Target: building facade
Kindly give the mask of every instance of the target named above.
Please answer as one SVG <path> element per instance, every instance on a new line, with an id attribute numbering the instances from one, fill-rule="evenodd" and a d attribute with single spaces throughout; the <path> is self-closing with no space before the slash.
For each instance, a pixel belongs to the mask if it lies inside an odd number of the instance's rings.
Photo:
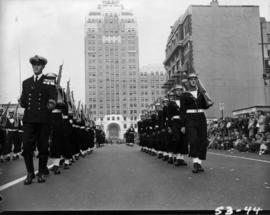
<path id="1" fill-rule="evenodd" d="M 162 66 L 156 65 L 147 65 L 140 68 L 139 81 L 139 96 L 141 107 L 140 106 L 140 111 L 147 109 L 151 104 L 159 98 L 164 97 L 165 95 L 165 91 L 162 87 L 166 80 L 166 73 L 164 69 Z"/>
<path id="2" fill-rule="evenodd" d="M 261 40 L 259 6 L 220 6 L 217 1 L 212 1 L 210 5 L 192 5 L 186 11 L 175 23 L 172 27 L 166 46 L 166 57 L 164 64 L 168 78 L 163 87 L 168 90 L 177 83 L 185 83 L 187 74 L 195 70 L 215 103 L 206 113 L 208 118 L 214 118 L 221 117 L 221 112 L 224 112 L 224 116 L 231 116 L 233 110 L 257 105 L 266 105 L 263 78 L 263 72 L 261 48 L 259 44 Z"/>
<path id="3" fill-rule="evenodd" d="M 264 19 L 266 18 L 261 18 L 261 24 L 260 22 L 261 32 L 261 45 L 263 61 L 263 73 L 264 83 L 265 93 L 266 103 L 269 104 L 270 104 L 270 22 L 268 22 Z"/>
<path id="4" fill-rule="evenodd" d="M 116 115 L 120 115 L 130 123 L 134 123 L 139 114 L 138 109 L 140 105 L 137 99 L 138 95 L 138 79 L 139 69 L 137 24 L 134 16 L 132 12 L 126 9 L 120 4 L 118 0 L 103 0 L 96 10 L 90 11 L 86 19 L 85 28 L 85 101 L 87 106 L 90 107 L 93 119 L 98 122 L 102 122 L 104 117 Z"/>

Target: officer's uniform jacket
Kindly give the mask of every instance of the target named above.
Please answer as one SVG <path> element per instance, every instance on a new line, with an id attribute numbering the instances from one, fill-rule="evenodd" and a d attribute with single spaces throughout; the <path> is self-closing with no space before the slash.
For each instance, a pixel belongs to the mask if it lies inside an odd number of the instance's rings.
<path id="1" fill-rule="evenodd" d="M 49 123 L 51 119 L 51 112 L 52 111 L 47 108 L 48 102 L 52 102 L 55 104 L 56 102 L 57 94 L 55 86 L 52 81 L 51 83 L 46 77 L 46 76 L 42 75 L 37 82 L 34 82 L 34 78 L 33 76 L 23 81 L 23 85 L 22 94 L 20 100 L 20 105 L 24 108 L 25 108 L 23 120 L 24 123 Z"/>

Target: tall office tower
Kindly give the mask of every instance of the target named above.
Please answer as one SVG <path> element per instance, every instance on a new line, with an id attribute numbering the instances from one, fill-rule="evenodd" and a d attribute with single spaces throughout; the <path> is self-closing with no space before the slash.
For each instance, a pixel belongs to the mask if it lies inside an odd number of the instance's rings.
<path id="1" fill-rule="evenodd" d="M 118 0 L 103 0 L 96 10 L 90 11 L 86 19 L 85 28 L 85 87 L 86 105 L 91 108 L 92 116 L 95 121 L 101 122 L 105 119 L 104 116 L 109 119 L 108 115 L 116 115 L 129 123 L 136 123 L 129 119 L 139 116 L 137 108 L 140 105 L 137 99 L 138 90 L 137 86 L 138 80 L 138 43 L 137 24 L 132 12 L 126 9 L 120 4 Z"/>
<path id="2" fill-rule="evenodd" d="M 269 105 L 270 105 L 270 22 L 265 19 L 266 18 L 262 18 L 260 19 L 261 35 L 261 43 L 263 62 L 263 67 L 264 73 L 263 71 L 264 85 L 265 90 L 266 104 Z"/>
<path id="3" fill-rule="evenodd" d="M 215 102 L 213 106 L 206 112 L 208 117 L 221 117 L 223 112 L 227 116 L 231 116 L 234 110 L 258 105 L 262 106 L 266 105 L 264 88 L 262 56 L 262 48 L 260 44 L 261 38 L 259 7 L 242 5 L 236 6 L 225 6 L 219 5 L 217 1 L 213 0 L 210 5 L 191 5 L 186 11 L 175 23 L 171 30 L 166 47 L 166 57 L 164 61 L 164 65 L 169 78 L 164 86 L 168 91 L 174 84 L 183 82 L 186 78 L 187 73 L 191 72 L 193 66 L 204 84 L 209 94 Z"/>
<path id="4" fill-rule="evenodd" d="M 140 68 L 139 87 L 139 97 L 141 101 L 141 107 L 140 109 L 141 111 L 146 109 L 155 101 L 159 98 L 164 97 L 165 95 L 165 91 L 166 90 L 162 89 L 162 86 L 166 80 L 166 73 L 163 67 L 158 65 L 147 65 Z"/>

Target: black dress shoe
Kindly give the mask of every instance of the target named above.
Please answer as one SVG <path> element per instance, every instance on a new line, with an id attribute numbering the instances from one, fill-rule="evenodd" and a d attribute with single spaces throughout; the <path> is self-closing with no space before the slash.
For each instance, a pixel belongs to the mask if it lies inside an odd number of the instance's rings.
<path id="1" fill-rule="evenodd" d="M 64 169 L 69 169 L 69 165 L 71 164 L 64 163 Z"/>
<path id="2" fill-rule="evenodd" d="M 28 173 L 28 174 L 24 182 L 24 185 L 28 185 L 31 184 L 33 179 L 35 178 L 35 174 L 33 173 Z"/>
<path id="3" fill-rule="evenodd" d="M 194 173 L 198 173 L 199 171 L 199 164 L 198 163 L 194 163 L 193 165 L 193 169 L 192 172 Z"/>
<path id="4" fill-rule="evenodd" d="M 164 156 L 162 160 L 165 161 L 166 161 L 170 158 L 167 156 L 168 155 Z"/>
<path id="5" fill-rule="evenodd" d="M 158 155 L 158 159 L 160 159 L 164 156 L 161 154 L 160 154 Z"/>
<path id="6" fill-rule="evenodd" d="M 43 174 L 39 174 L 38 177 L 37 181 L 39 182 L 37 183 L 42 183 L 46 182 L 46 176 Z"/>
<path id="7" fill-rule="evenodd" d="M 51 170 L 52 171 L 53 171 L 55 175 L 56 173 L 56 175 L 61 173 L 59 169 L 59 166 L 54 165 Z"/>
<path id="8" fill-rule="evenodd" d="M 169 164 L 173 164 L 173 158 L 171 157 L 169 157 L 168 162 Z"/>
<path id="9" fill-rule="evenodd" d="M 10 157 L 6 157 L 5 160 L 6 161 L 10 161 L 12 159 Z"/>
<path id="10" fill-rule="evenodd" d="M 199 172 L 204 172 L 204 170 L 201 165 L 202 164 L 199 164 L 198 169 Z"/>
<path id="11" fill-rule="evenodd" d="M 49 175 L 49 170 L 47 166 L 46 167 L 44 171 L 44 175 L 47 176 Z"/>
<path id="12" fill-rule="evenodd" d="M 175 163 L 173 164 L 176 166 L 187 166 L 187 163 L 182 159 L 176 159 Z"/>
<path id="13" fill-rule="evenodd" d="M 63 159 L 61 159 L 59 163 L 60 166 L 63 165 L 65 160 Z"/>

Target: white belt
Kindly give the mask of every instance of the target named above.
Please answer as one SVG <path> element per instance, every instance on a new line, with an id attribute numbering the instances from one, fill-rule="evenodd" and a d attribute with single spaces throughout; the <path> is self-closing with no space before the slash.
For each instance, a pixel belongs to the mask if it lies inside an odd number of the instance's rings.
<path id="1" fill-rule="evenodd" d="M 5 129 L 8 131 L 16 131 L 16 129 Z"/>
<path id="2" fill-rule="evenodd" d="M 202 109 L 190 109 L 185 112 L 187 113 L 202 113 L 205 111 Z"/>
<path id="3" fill-rule="evenodd" d="M 63 112 L 59 109 L 55 109 L 51 112 L 54 113 L 61 113 Z"/>
<path id="4" fill-rule="evenodd" d="M 180 119 L 180 116 L 174 116 L 170 119 Z"/>

